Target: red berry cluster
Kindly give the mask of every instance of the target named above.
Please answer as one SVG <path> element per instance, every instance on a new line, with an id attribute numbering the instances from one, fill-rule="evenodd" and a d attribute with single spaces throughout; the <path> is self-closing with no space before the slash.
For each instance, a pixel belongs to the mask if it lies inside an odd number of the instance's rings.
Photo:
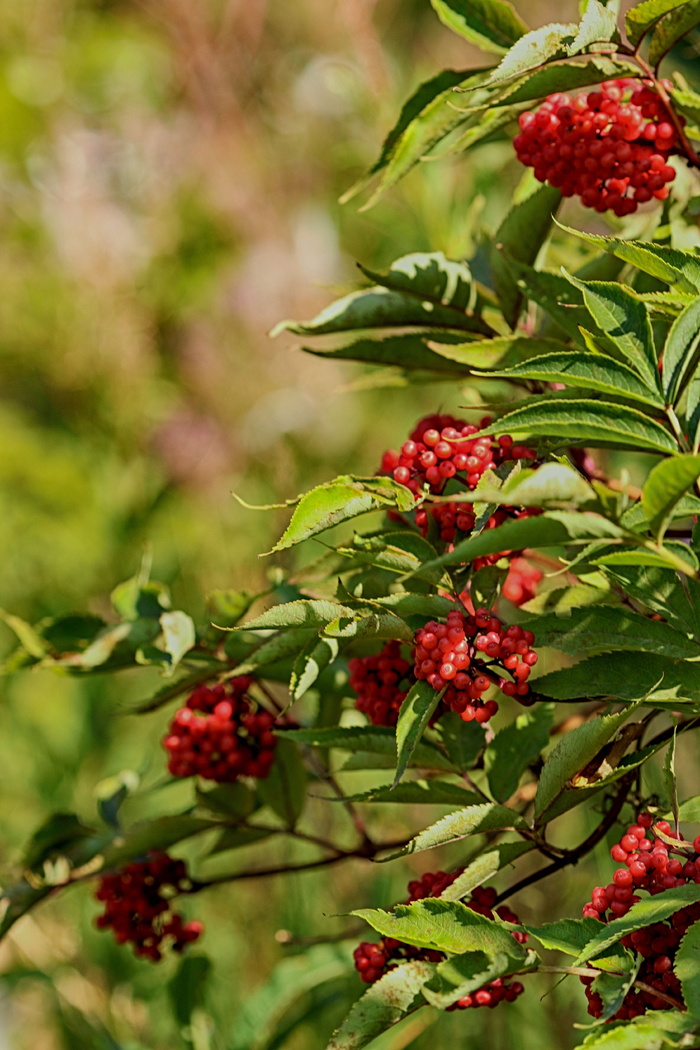
<path id="1" fill-rule="evenodd" d="M 378 655 L 352 658 L 349 662 L 349 685 L 358 694 L 354 705 L 358 710 L 366 714 L 372 724 L 380 726 L 393 726 L 397 724 L 399 709 L 409 690 L 413 680 L 412 668 L 410 662 L 401 656 L 401 647 L 398 641 L 388 642 Z"/>
<path id="2" fill-rule="evenodd" d="M 543 573 L 534 566 L 524 557 L 514 557 L 510 562 L 507 576 L 503 584 L 502 596 L 516 606 L 520 606 L 535 597 L 537 586 L 543 577 Z"/>
<path id="3" fill-rule="evenodd" d="M 118 944 L 131 942 L 137 955 L 156 961 L 161 960 L 164 941 L 170 940 L 172 948 L 179 952 L 199 938 L 203 929 L 202 923 L 195 921 L 185 922 L 180 914 L 171 909 L 174 895 L 191 890 L 192 884 L 188 877 L 184 862 L 173 858 L 164 853 L 151 853 L 147 860 L 134 862 L 115 874 L 104 876 L 100 881 L 96 894 L 97 899 L 105 903 L 105 912 L 96 919 L 98 929 L 112 929 Z"/>
<path id="4" fill-rule="evenodd" d="M 474 439 L 470 437 L 493 421 L 488 417 L 482 419 L 479 426 L 465 423 L 450 416 L 432 416 L 420 421 L 399 452 L 391 451 L 384 454 L 381 471 L 392 475 L 396 481 L 407 486 L 418 497 L 426 485 L 433 494 L 441 493 L 449 479 L 456 477 L 470 488 L 474 489 L 485 471 L 511 459 L 535 459 L 535 453 L 524 446 L 516 445 L 508 434 L 500 437 L 494 447 L 492 438 L 484 436 Z"/>
<path id="5" fill-rule="evenodd" d="M 430 621 L 416 633 L 413 654 L 416 679 L 425 680 L 437 691 L 446 689 L 443 699 L 446 705 L 460 714 L 465 721 L 487 722 L 499 709 L 495 700 L 483 701 L 481 695 L 496 683 L 504 695 L 523 698 L 529 695 L 527 680 L 539 656 L 530 647 L 534 639 L 533 633 L 516 625 L 506 627 L 488 609 L 480 608 L 472 615 L 455 610 L 448 613 L 446 624 Z M 501 677 L 501 669 L 508 671 L 514 680 Z"/>
<path id="6" fill-rule="evenodd" d="M 189 697 L 185 706 L 176 713 L 163 744 L 169 754 L 168 770 L 175 777 L 199 776 L 219 782 L 232 782 L 244 775 L 261 779 L 267 777 L 274 759 L 276 737 L 272 731 L 274 716 L 266 711 L 257 709 L 246 693 L 253 680 L 245 675 L 214 686 L 200 685 Z"/>
<path id="7" fill-rule="evenodd" d="M 612 210 L 618 217 L 633 213 L 640 203 L 666 198 L 676 173 L 668 163 L 669 156 L 679 145 L 676 130 L 662 101 L 652 88 L 632 80 L 614 80 L 601 84 L 598 90 L 574 96 L 558 93 L 549 96 L 536 112 L 524 112 L 519 117 L 520 133 L 514 138 L 514 146 L 520 162 L 533 168 L 536 179 L 559 188 L 564 196 L 579 196 L 583 205 L 599 212 Z"/>
<path id="8" fill-rule="evenodd" d="M 687 883 L 700 884 L 700 835 L 691 843 L 673 836 L 669 822 L 662 820 L 655 823 L 651 814 L 642 812 L 610 852 L 613 859 L 626 865 L 617 870 L 608 886 L 594 888 L 591 901 L 583 908 L 583 915 L 605 921 L 625 915 L 640 898 L 635 891 L 642 890 L 654 895 Z M 625 947 L 643 957 L 637 979 L 651 989 L 678 999 L 681 995 L 680 983 L 673 972 L 674 957 L 679 944 L 687 929 L 700 918 L 700 904 L 693 904 L 677 912 L 666 922 L 659 922 L 626 935 L 620 942 Z M 668 1009 L 669 1001 L 648 990 L 632 987 L 614 1020 L 628 1020 L 643 1014 L 649 1009 Z M 594 977 L 580 977 L 585 986 L 589 1013 L 596 1018 L 603 1012 L 602 998 L 591 987 Z M 675 839 L 674 846 L 664 842 L 656 832 Z"/>
<path id="9" fill-rule="evenodd" d="M 418 959 L 437 962 L 446 958 L 442 952 L 412 946 L 392 938 L 385 937 L 379 943 L 363 942 L 353 952 L 356 969 L 365 983 L 373 983 L 389 970 L 405 959 Z M 503 1001 L 513 1002 L 524 990 L 520 982 L 507 983 L 503 978 L 498 978 L 471 994 L 464 997 L 451 1006 L 449 1010 L 473 1008 L 484 1006 L 494 1007 Z M 407 903 L 431 897 L 438 897 L 461 875 L 463 868 L 453 873 L 427 873 L 420 879 L 408 883 L 409 897 Z M 496 892 L 493 888 L 478 887 L 472 893 L 466 907 L 490 919 L 494 918 L 493 906 L 496 900 Z M 498 908 L 495 914 L 505 921 L 519 924 L 518 916 L 505 905 Z M 527 934 L 515 931 L 512 936 L 521 943 L 527 942 Z"/>

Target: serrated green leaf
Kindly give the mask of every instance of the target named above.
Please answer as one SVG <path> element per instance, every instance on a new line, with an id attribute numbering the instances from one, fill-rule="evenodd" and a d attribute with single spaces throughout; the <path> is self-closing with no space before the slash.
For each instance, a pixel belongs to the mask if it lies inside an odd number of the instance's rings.
<path id="1" fill-rule="evenodd" d="M 513 472 L 504 482 L 501 488 L 490 487 L 483 477 L 474 492 L 460 493 L 459 501 L 491 503 L 498 505 L 544 507 L 550 504 L 572 503 L 579 504 L 593 502 L 596 498 L 596 492 L 578 471 L 564 463 L 548 462 L 535 469 L 524 468 L 517 472 Z"/>
<path id="2" fill-rule="evenodd" d="M 578 956 L 590 940 L 604 929 L 604 924 L 598 920 L 589 917 L 581 919 L 567 918 L 539 926 L 522 924 L 522 928 L 541 943 L 545 948 L 560 951 L 573 956 Z"/>
<path id="3" fill-rule="evenodd" d="M 445 816 L 412 839 L 404 848 L 387 858 L 382 858 L 383 861 L 393 860 L 397 857 L 420 852 L 453 842 L 459 841 L 472 835 L 494 830 L 517 829 L 525 829 L 527 825 L 523 818 L 515 811 L 504 806 L 493 803 L 485 803 L 480 805 L 470 806 Z"/>
<path id="4" fill-rule="evenodd" d="M 371 511 L 394 506 L 401 510 L 408 510 L 413 505 L 413 498 L 409 490 L 386 477 L 359 479 L 348 476 L 339 478 L 329 484 L 321 485 L 302 496 L 293 513 L 290 523 L 282 537 L 272 549 L 271 553 L 288 548 L 341 523 Z"/>
<path id="5" fill-rule="evenodd" d="M 694 664 L 673 660 L 660 654 L 640 653 L 623 660 L 619 653 L 604 653 L 584 660 L 572 667 L 549 673 L 537 679 L 536 689 L 544 695 L 559 700 L 571 700 L 586 697 L 606 696 L 622 700 L 634 700 L 646 695 L 649 701 L 697 702 L 700 698 L 700 677 Z"/>
<path id="6" fill-rule="evenodd" d="M 244 631 L 295 628 L 320 628 L 341 616 L 351 619 L 357 614 L 356 610 L 331 601 L 318 599 L 301 599 L 277 605 L 235 629 Z"/>
<path id="7" fill-rule="evenodd" d="M 316 746 L 339 748 L 356 752 L 364 751 L 389 756 L 393 762 L 396 751 L 396 735 L 394 730 L 371 726 L 350 726 L 348 727 L 328 727 L 280 731 L 283 735 L 300 742 Z M 424 768 L 453 771 L 452 762 L 433 744 L 423 739 L 413 751 L 411 763 Z"/>
<path id="8" fill-rule="evenodd" d="M 696 294 L 700 287 L 700 261 L 696 253 L 675 249 L 669 246 L 648 242 L 628 241 L 617 238 L 598 235 L 572 228 L 558 222 L 557 225 L 566 232 L 600 248 L 633 265 L 639 270 L 687 293 Z"/>
<path id="9" fill-rule="evenodd" d="M 290 694 L 293 701 L 300 699 L 314 684 L 323 670 L 337 657 L 339 650 L 337 639 L 324 637 L 318 640 L 310 639 L 306 646 L 299 654 L 295 662 L 290 681 Z"/>
<path id="10" fill-rule="evenodd" d="M 440 700 L 441 694 L 437 692 L 425 681 L 416 681 L 400 707 L 396 730 L 397 763 L 394 787 L 399 783 L 428 724 Z"/>
<path id="11" fill-rule="evenodd" d="M 700 455 L 679 455 L 659 462 L 652 470 L 642 490 L 642 504 L 650 529 L 660 542 L 670 523 L 675 505 L 697 481 L 700 476 Z"/>
<path id="12" fill-rule="evenodd" d="M 246 654 L 244 660 L 231 669 L 231 675 L 245 675 L 254 673 L 263 667 L 267 668 L 298 653 L 317 632 L 317 627 L 285 629 L 265 640 L 258 646 Z M 232 634 L 227 642 L 225 652 L 235 660 L 237 655 L 230 650 L 230 643 L 239 642 L 238 634 Z"/>
<path id="13" fill-rule="evenodd" d="M 621 583 L 627 593 L 683 631 L 700 640 L 700 584 L 690 579 L 681 580 L 677 573 L 668 569 L 615 567 L 606 571 Z"/>
<path id="14" fill-rule="evenodd" d="M 697 372 L 700 355 L 700 296 L 683 310 L 673 322 L 664 346 L 662 371 L 664 392 L 670 404 L 676 404 L 683 392 L 688 382 L 694 378 Z"/>
<path id="15" fill-rule="evenodd" d="M 594 1033 L 588 1036 L 575 1050 L 665 1050 L 668 1046 L 678 1046 L 678 1040 L 672 1035 L 668 1035 L 659 1029 L 658 1025 L 649 1021 L 632 1021 L 613 1029 L 607 1028 L 603 1030 L 597 1028 Z"/>
<path id="16" fill-rule="evenodd" d="M 553 803 L 567 787 L 574 776 L 583 770 L 586 766 L 615 735 L 618 730 L 629 717 L 629 711 L 626 710 L 616 715 L 610 715 L 587 722 L 561 737 L 548 757 L 540 775 L 535 802 L 535 812 L 538 822 L 542 822 Z"/>
<path id="17" fill-rule="evenodd" d="M 432 5 L 442 22 L 448 27 L 482 49 L 501 54 L 527 32 L 528 28 L 514 9 L 512 5 L 504 0 L 431 0 Z"/>
<path id="18" fill-rule="evenodd" d="M 484 768 L 487 774 L 490 794 L 497 802 L 506 802 L 516 789 L 523 773 L 549 742 L 549 733 L 552 723 L 554 711 L 554 704 L 540 704 L 535 708 L 518 716 L 511 724 L 498 731 L 484 752 Z"/>
<path id="19" fill-rule="evenodd" d="M 684 936 L 677 951 L 674 962 L 674 973 L 681 983 L 683 999 L 687 1008 L 696 1018 L 700 1018 L 700 922 L 695 922 L 688 930 Z"/>
<path id="20" fill-rule="evenodd" d="M 467 376 L 470 372 L 468 366 L 459 364 L 448 355 L 439 353 L 438 348 L 443 344 L 450 346 L 448 330 L 427 329 L 419 334 L 396 335 L 385 338 L 377 337 L 355 340 L 342 347 L 326 350 L 302 346 L 305 352 L 324 359 L 349 360 L 401 369 L 405 372 L 417 371 L 438 376 Z M 486 326 L 481 320 L 465 318 L 462 335 L 455 333 L 452 338 L 460 343 L 467 331 L 473 331 L 475 339 L 482 334 Z"/>
<path id="21" fill-rule="evenodd" d="M 632 45 L 637 45 L 642 38 L 656 23 L 665 14 L 675 9 L 683 6 L 686 0 L 645 0 L 629 10 L 625 17 L 625 25 L 627 34 Z"/>
<path id="22" fill-rule="evenodd" d="M 568 92 L 611 79 L 636 75 L 638 68 L 630 61 L 624 60 L 621 56 L 615 59 L 605 56 L 596 56 L 580 62 L 552 62 L 528 74 L 494 99 L 493 106 L 520 104 L 542 98 L 556 92 Z"/>
<path id="23" fill-rule="evenodd" d="M 567 53 L 567 48 L 577 34 L 578 26 L 574 23 L 551 23 L 538 29 L 526 33 L 511 47 L 487 82 L 488 86 L 499 83 L 528 70 L 538 67 L 555 58 L 561 57 Z"/>
<path id="24" fill-rule="evenodd" d="M 544 382 L 558 382 L 574 387 L 594 390 L 635 400 L 654 407 L 664 407 L 664 401 L 660 394 L 648 386 L 632 368 L 601 353 L 594 355 L 589 352 L 571 350 L 552 353 L 534 358 L 508 369 L 496 371 L 488 371 L 490 375 L 513 379 L 532 379 Z"/>
<path id="25" fill-rule="evenodd" d="M 524 298 L 510 267 L 503 257 L 503 252 L 521 264 L 529 265 L 534 263 L 551 228 L 553 217 L 562 200 L 559 190 L 549 186 L 536 184 L 536 188 L 526 197 L 513 205 L 496 232 L 490 251 L 489 260 L 493 278 L 493 286 L 505 319 L 511 328 L 515 330 L 524 302 Z"/>
<path id="26" fill-rule="evenodd" d="M 440 899 L 447 900 L 461 900 L 476 887 L 483 884 L 504 867 L 514 862 L 517 858 L 535 848 L 533 843 L 522 840 L 518 842 L 503 843 L 477 857 L 440 895 Z"/>
<path id="27" fill-rule="evenodd" d="M 617 17 L 614 9 L 605 6 L 597 0 L 589 0 L 575 38 L 568 48 L 568 55 L 573 56 L 580 53 L 593 44 L 604 42 L 619 41 L 619 35 L 617 29 Z"/>
<path id="28" fill-rule="evenodd" d="M 466 724 L 456 712 L 449 711 L 442 715 L 438 723 L 433 729 L 433 733 L 453 763 L 455 767 L 461 774 L 472 768 L 485 743 L 485 728 L 475 721 Z"/>
<path id="29" fill-rule="evenodd" d="M 483 987 L 495 979 L 505 976 L 522 965 L 522 960 L 517 961 L 509 960 L 507 954 L 499 952 L 489 955 L 482 951 L 470 951 L 462 955 L 453 956 L 438 964 L 436 976 L 422 989 L 422 994 L 429 1004 L 443 1010 L 449 1007 L 463 997 Z"/>
<path id="30" fill-rule="evenodd" d="M 576 965 L 580 966 L 599 955 L 627 934 L 658 922 L 663 921 L 683 908 L 700 900 L 700 886 L 691 884 L 666 890 L 661 894 L 642 900 L 632 905 L 626 915 L 612 920 L 589 941 L 576 960 Z"/>
<path id="31" fill-rule="evenodd" d="M 430 342 L 430 347 L 433 352 L 464 368 L 465 372 L 471 373 L 472 369 L 488 370 L 502 368 L 509 368 L 540 354 L 559 352 L 567 349 L 565 345 L 555 340 L 528 337 L 515 333 L 509 336 L 498 336 L 490 339 L 478 340 L 458 344 Z"/>
<path id="32" fill-rule="evenodd" d="M 475 912 L 461 902 L 429 897 L 404 905 L 397 905 L 391 913 L 378 909 L 360 909 L 351 913 L 367 922 L 374 929 L 385 937 L 391 937 L 419 947 L 458 955 L 470 951 L 482 951 L 488 954 L 502 952 L 514 960 L 525 959 L 526 951 L 502 925 Z"/>
<path id="33" fill-rule="evenodd" d="M 439 780 L 417 780 L 413 781 L 403 781 L 394 787 L 391 782 L 335 801 L 411 804 L 444 805 L 471 805 L 481 802 L 480 796 L 456 784 Z"/>
<path id="34" fill-rule="evenodd" d="M 634 408 L 609 401 L 567 397 L 545 400 L 537 399 L 500 417 L 496 427 L 492 425 L 487 429 L 534 438 L 558 438 L 574 445 L 593 445 L 603 447 L 618 447 L 636 451 L 642 449 L 667 453 L 678 451 L 678 443 L 672 434 L 660 423 Z"/>
<path id="35" fill-rule="evenodd" d="M 551 646 L 565 653 L 575 656 L 585 656 L 603 652 L 619 651 L 660 652 L 669 657 L 679 659 L 700 658 L 700 645 L 687 637 L 669 624 L 652 620 L 629 609 L 606 606 L 573 609 L 568 617 L 556 614 L 538 617 L 530 625 L 535 632 L 535 646 Z"/>
<path id="36" fill-rule="evenodd" d="M 682 5 L 662 16 L 656 23 L 650 35 L 648 60 L 651 66 L 656 67 L 668 53 L 677 42 L 685 36 L 700 23 L 700 0 L 687 0 Z"/>
<path id="37" fill-rule="evenodd" d="M 206 603 L 208 612 L 215 626 L 226 628 L 234 627 L 245 614 L 257 598 L 263 596 L 244 591 L 228 589 L 214 591 L 207 595 Z"/>
<path id="38" fill-rule="evenodd" d="M 373 271 L 361 265 L 362 272 L 376 284 L 407 296 L 421 303 L 429 303 L 436 307 L 451 308 L 460 316 L 473 309 L 476 299 L 476 292 L 470 267 L 465 261 L 448 260 L 442 252 L 425 253 L 415 252 L 397 259 L 386 272 Z"/>
<path id="39" fill-rule="evenodd" d="M 413 1009 L 425 1001 L 419 997 L 422 986 L 435 972 L 435 964 L 414 960 L 403 963 L 392 969 L 371 986 L 353 1006 L 348 1016 L 331 1038 L 326 1050 L 360 1050 L 394 1025 Z"/>
<path id="40" fill-rule="evenodd" d="M 565 273 L 566 278 L 583 293 L 584 302 L 595 322 L 632 366 L 647 382 L 652 389 L 658 388 L 658 378 L 657 359 L 647 305 L 640 302 L 632 292 L 616 282 L 594 281 L 584 282 L 573 276 Z"/>
<path id="41" fill-rule="evenodd" d="M 274 755 L 274 761 L 266 778 L 258 780 L 257 789 L 264 803 L 283 819 L 289 828 L 294 828 L 303 811 L 306 799 L 307 774 L 297 748 L 290 739 L 278 737 Z"/>

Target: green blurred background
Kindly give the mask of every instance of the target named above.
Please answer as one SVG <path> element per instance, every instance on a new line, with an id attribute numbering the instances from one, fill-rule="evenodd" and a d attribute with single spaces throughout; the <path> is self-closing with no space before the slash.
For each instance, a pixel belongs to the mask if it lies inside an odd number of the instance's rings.
<path id="1" fill-rule="evenodd" d="M 497 226 L 520 176 L 507 141 L 486 146 L 471 158 L 424 164 L 369 213 L 336 201 L 371 163 L 403 100 L 418 83 L 443 67 L 468 68 L 484 58 L 446 30 L 424 0 L 41 0 L 24 0 L 0 8 L 0 541 L 3 551 L 0 605 L 30 620 L 88 607 L 101 613 L 113 585 L 135 572 L 146 550 L 153 553 L 153 575 L 171 586 L 175 604 L 202 619 L 208 589 L 266 587 L 268 564 L 257 558 L 278 536 L 286 515 L 243 510 L 229 495 L 233 488 L 253 504 L 280 500 L 344 471 L 373 473 L 384 448 L 397 445 L 419 414 L 460 405 L 459 389 L 367 386 L 359 370 L 299 353 L 287 336 L 270 341 L 267 331 L 285 317 L 307 318 L 356 281 L 355 259 L 378 269 L 409 250 L 437 250 L 469 256 L 478 248 L 476 230 Z M 98 908 L 84 887 L 22 919 L 0 950 L 0 1050 L 172 1050 L 320 1049 L 361 987 L 348 962 L 352 942 L 315 946 L 308 958 L 281 941 L 347 929 L 348 920 L 327 918 L 350 908 L 400 900 L 409 874 L 438 866 L 433 854 L 408 867 L 344 866 L 292 879 L 239 884 L 190 903 L 209 926 L 202 948 L 216 963 L 193 1026 L 183 1029 L 166 988 L 179 964 L 143 964 L 91 927 Z M 93 816 L 96 785 L 125 768 L 156 780 L 164 713 L 137 722 L 119 713 L 126 702 L 146 694 L 152 673 L 84 682 L 41 673 L 6 679 L 0 711 L 0 869 L 9 879 L 23 844 L 51 807 Z M 536 1003 L 548 986 L 535 978 L 531 992 L 505 1011 L 439 1016 L 427 1009 L 376 1043 L 378 1050 L 433 1046 L 522 1048 L 574 1046 L 571 1021 L 585 1019 L 582 994 L 567 983 Z M 548 883 L 525 894 L 521 914 L 575 914 L 606 866 L 567 875 L 554 902 Z M 519 7 L 531 24 L 577 17 L 578 4 L 531 1 Z M 419 812 L 376 817 L 390 836 L 431 815 Z M 168 788 L 148 802 L 152 812 L 166 812 L 174 803 Z M 3 626 L 0 644 L 9 649 L 12 635 Z M 542 1027 L 526 1024 L 541 1009 Z"/>

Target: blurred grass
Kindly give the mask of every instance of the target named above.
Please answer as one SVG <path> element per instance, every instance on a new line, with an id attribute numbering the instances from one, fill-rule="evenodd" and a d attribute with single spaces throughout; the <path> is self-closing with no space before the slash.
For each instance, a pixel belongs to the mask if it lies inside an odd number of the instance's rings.
<path id="1" fill-rule="evenodd" d="M 469 67 L 481 57 L 442 27 L 425 0 L 297 0 L 292 6 L 253 0 L 27 0 L 0 8 L 0 543 L 4 553 L 0 604 L 32 621 L 88 605 L 101 610 L 112 585 L 134 572 L 146 546 L 153 550 L 154 575 L 173 587 L 175 603 L 203 616 L 203 594 L 215 587 L 262 588 L 267 566 L 256 557 L 278 538 L 285 514 L 245 512 L 228 494 L 234 488 L 255 504 L 279 500 L 343 471 L 370 472 L 420 413 L 458 406 L 462 392 L 445 388 L 348 391 L 354 370 L 291 351 L 291 339 L 268 340 L 266 331 L 283 317 L 309 317 L 357 280 L 356 258 L 379 269 L 404 252 L 426 249 L 471 255 L 483 230 L 497 226 L 519 176 L 507 144 L 493 143 L 468 160 L 423 165 L 370 213 L 338 206 L 337 198 L 368 167 L 407 93 L 442 66 Z M 178 966 L 176 959 L 150 968 L 91 927 L 97 907 L 81 887 L 20 922 L 0 953 L 0 1049 L 50 1050 L 87 1048 L 237 1050 L 277 1001 L 292 1033 L 268 1044 L 295 1050 L 319 1050 L 362 986 L 349 967 L 351 943 L 315 949 L 319 972 L 337 975 L 287 1002 L 299 971 L 307 984 L 310 965 L 273 937 L 280 928 L 299 938 L 342 932 L 349 921 L 328 916 L 402 899 L 408 873 L 436 867 L 432 853 L 404 865 L 374 868 L 358 863 L 276 881 L 239 883 L 187 904 L 209 927 L 201 948 L 217 960 L 205 1006 L 183 1037 L 162 989 Z M 137 721 L 122 714 L 129 702 L 146 694 L 147 673 L 80 682 L 43 673 L 6 681 L 0 711 L 0 868 L 10 873 L 19 850 L 50 807 L 92 812 L 96 784 L 123 769 L 136 769 L 148 784 L 158 779 L 163 713 Z M 568 982 L 543 999 L 542 1027 L 532 1025 L 537 989 L 506 1011 L 443 1015 L 423 1010 L 376 1043 L 378 1050 L 439 1047 L 573 1047 L 572 1020 L 585 1018 L 579 989 Z M 556 888 L 534 886 L 517 901 L 523 916 L 576 914 L 592 883 L 591 871 L 575 870 Z M 389 808 L 371 819 L 392 834 L 403 834 L 431 815 Z M 560 4 L 531 1 L 526 12 L 533 25 L 563 15 Z M 566 835 L 581 836 L 588 816 L 570 815 Z M 149 797 L 151 807 L 171 805 L 177 787 Z M 273 862 L 289 855 L 280 846 L 264 846 L 260 855 Z M 278 991 L 259 992 L 279 964 Z M 457 864 L 463 854 L 453 848 L 439 863 Z M 334 820 L 317 805 L 314 820 Z"/>

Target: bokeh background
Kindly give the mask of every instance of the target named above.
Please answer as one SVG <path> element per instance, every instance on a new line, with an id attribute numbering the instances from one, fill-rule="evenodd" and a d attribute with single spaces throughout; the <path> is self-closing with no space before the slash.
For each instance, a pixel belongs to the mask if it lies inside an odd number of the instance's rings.
<path id="1" fill-rule="evenodd" d="M 202 618 L 206 591 L 223 586 L 263 590 L 270 565 L 257 556 L 279 536 L 286 515 L 245 510 L 229 495 L 234 489 L 252 504 L 281 500 L 342 472 L 372 473 L 383 450 L 400 441 L 417 415 L 460 404 L 460 391 L 368 384 L 359 369 L 303 355 L 287 335 L 271 340 L 266 333 L 282 318 L 311 318 L 335 294 L 357 284 L 356 259 L 378 269 L 406 251 L 441 249 L 450 256 L 472 255 L 483 232 L 498 225 L 520 175 L 506 142 L 487 145 L 471 158 L 421 165 L 388 198 L 366 213 L 337 199 L 371 163 L 403 100 L 419 82 L 444 67 L 468 68 L 484 58 L 442 26 L 426 0 L 25 0 L 0 7 L 0 605 L 30 621 L 86 607 L 102 612 L 113 585 L 136 572 L 145 552 L 153 558 L 153 575 L 173 588 L 174 604 Z M 352 942 L 317 946 L 305 957 L 292 940 L 346 930 L 349 921 L 327 918 L 350 908 L 400 900 L 409 871 L 350 866 L 288 880 L 236 884 L 192 905 L 210 927 L 203 947 L 216 962 L 193 1025 L 183 1028 L 173 1005 L 183 990 L 171 982 L 178 962 L 149 967 L 91 927 L 97 908 L 85 887 L 23 919 L 0 950 L 0 1050 L 163 1050 L 190 1046 L 197 1050 L 317 1050 L 362 988 L 347 963 Z M 22 847 L 50 806 L 92 816 L 99 782 L 128 768 L 147 778 L 161 762 L 162 713 L 136 723 L 121 710 L 149 687 L 143 675 L 82 682 L 41 673 L 6 679 L 0 711 L 0 871 L 9 879 Z M 579 989 L 566 984 L 532 1007 L 526 996 L 501 1016 L 442 1016 L 427 1009 L 375 1044 L 379 1050 L 445 1045 L 465 1047 L 573 1047 L 572 1020 L 586 1020 Z M 557 886 L 556 914 L 577 913 L 597 876 L 590 868 Z M 532 25 L 577 17 L 577 3 L 530 0 L 520 8 Z M 527 893 L 523 912 L 554 915 L 549 883 Z M 378 818 L 392 834 L 407 826 L 401 813 Z M 148 802 L 152 812 L 167 811 L 174 799 L 165 792 Z M 541 1009 L 547 1031 L 527 1028 L 527 1016 Z M 9 649 L 12 635 L 1 626 L 0 647 Z M 691 43 L 678 61 L 698 57 Z M 435 867 L 432 855 L 412 870 Z"/>

